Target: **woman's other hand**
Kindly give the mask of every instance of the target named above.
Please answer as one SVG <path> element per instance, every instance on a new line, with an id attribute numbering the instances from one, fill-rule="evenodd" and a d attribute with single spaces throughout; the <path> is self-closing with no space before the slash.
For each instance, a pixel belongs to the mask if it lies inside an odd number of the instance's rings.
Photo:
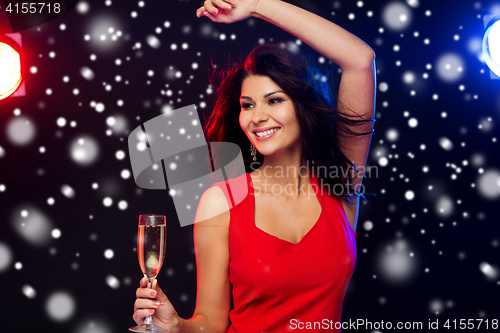
<path id="1" fill-rule="evenodd" d="M 159 326 L 168 330 L 169 332 L 174 333 L 177 331 L 177 327 L 179 323 L 179 316 L 167 297 L 159 287 L 156 278 L 152 282 L 151 289 L 147 288 L 148 281 L 145 277 L 140 280 L 140 286 L 135 293 L 137 298 L 134 305 L 134 312 L 133 319 L 138 325 L 142 325 L 146 317 L 152 316 L 155 325 Z"/>
<path id="2" fill-rule="evenodd" d="M 206 0 L 203 6 L 199 8 L 196 12 L 197 17 L 206 16 L 214 22 L 221 23 L 231 23 L 240 21 L 245 19 L 252 15 L 259 0 Z"/>

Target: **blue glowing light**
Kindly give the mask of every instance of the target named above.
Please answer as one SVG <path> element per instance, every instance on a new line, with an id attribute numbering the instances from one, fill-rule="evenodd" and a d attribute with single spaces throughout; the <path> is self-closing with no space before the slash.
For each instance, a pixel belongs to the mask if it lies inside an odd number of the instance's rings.
<path id="1" fill-rule="evenodd" d="M 483 40 L 482 50 L 484 57 L 486 63 L 492 72 L 496 75 L 500 77 L 500 20 L 498 20 L 488 28 L 484 35 Z"/>

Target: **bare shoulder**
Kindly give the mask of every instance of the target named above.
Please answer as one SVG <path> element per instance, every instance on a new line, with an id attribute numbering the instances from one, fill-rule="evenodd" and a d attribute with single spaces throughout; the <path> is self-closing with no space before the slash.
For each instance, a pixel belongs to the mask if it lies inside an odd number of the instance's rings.
<path id="1" fill-rule="evenodd" d="M 217 186 L 213 186 L 206 190 L 202 196 L 200 200 L 196 214 L 195 223 L 198 224 L 201 222 L 206 222 L 206 224 L 222 224 L 229 223 L 229 206 L 225 196 L 222 190 Z"/>

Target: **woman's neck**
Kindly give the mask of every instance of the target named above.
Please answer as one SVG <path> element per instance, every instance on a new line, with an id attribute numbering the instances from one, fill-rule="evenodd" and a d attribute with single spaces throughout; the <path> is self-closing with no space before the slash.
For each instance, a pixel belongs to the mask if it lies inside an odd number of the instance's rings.
<path id="1" fill-rule="evenodd" d="M 253 173 L 255 180 L 258 184 L 260 190 L 270 194 L 276 194 L 295 197 L 300 195 L 301 191 L 307 190 L 307 186 L 310 184 L 308 172 L 310 165 L 302 155 L 302 150 L 297 150 L 293 152 L 276 153 L 264 157 L 264 161 L 260 167 Z"/>

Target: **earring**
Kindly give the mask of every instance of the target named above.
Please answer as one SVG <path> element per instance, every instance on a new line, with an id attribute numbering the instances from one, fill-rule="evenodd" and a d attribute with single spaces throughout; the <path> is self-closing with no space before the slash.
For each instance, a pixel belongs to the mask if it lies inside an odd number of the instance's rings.
<path id="1" fill-rule="evenodd" d="M 252 143 L 250 147 L 251 156 L 253 156 L 253 161 L 257 161 L 256 155 L 257 153 L 255 146 Z"/>

